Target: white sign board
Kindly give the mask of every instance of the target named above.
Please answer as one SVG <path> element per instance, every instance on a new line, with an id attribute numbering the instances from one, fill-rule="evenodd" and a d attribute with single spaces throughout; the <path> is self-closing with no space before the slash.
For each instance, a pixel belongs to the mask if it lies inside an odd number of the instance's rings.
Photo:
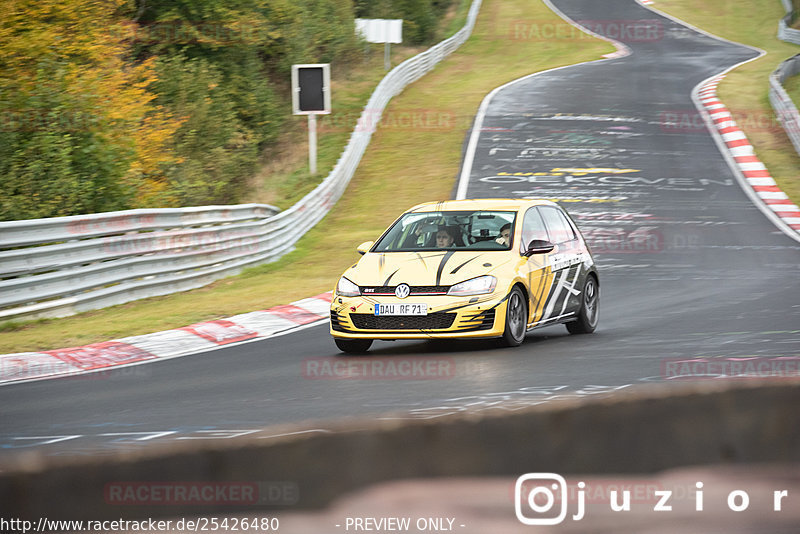
<path id="1" fill-rule="evenodd" d="M 355 19 L 356 27 L 356 33 L 362 36 L 367 42 L 376 43 L 393 43 L 397 44 L 402 43 L 402 27 L 403 19 L 359 19 Z"/>
<path id="2" fill-rule="evenodd" d="M 291 76 L 293 113 L 296 115 L 327 114 L 331 113 L 330 76 L 330 64 L 297 64 L 292 66 Z"/>

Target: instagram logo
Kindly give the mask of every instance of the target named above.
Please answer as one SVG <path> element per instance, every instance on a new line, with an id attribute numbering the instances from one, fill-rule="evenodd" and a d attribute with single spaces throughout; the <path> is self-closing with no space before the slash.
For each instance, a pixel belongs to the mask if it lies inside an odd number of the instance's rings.
<path id="1" fill-rule="evenodd" d="M 553 525 L 560 524 L 566 518 L 567 510 L 566 480 L 562 476 L 552 473 L 529 473 L 521 476 L 516 480 L 514 498 L 516 515 L 519 521 L 527 525 Z M 558 503 L 558 513 L 554 514 L 555 503 Z"/>

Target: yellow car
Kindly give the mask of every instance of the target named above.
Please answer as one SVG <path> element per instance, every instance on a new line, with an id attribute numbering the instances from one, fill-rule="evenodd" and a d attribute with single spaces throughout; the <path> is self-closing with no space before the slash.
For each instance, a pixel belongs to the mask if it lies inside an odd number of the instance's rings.
<path id="1" fill-rule="evenodd" d="M 474 199 L 427 203 L 413 207 L 396 220 L 376 242 L 366 242 L 359 246 L 360 260 L 346 271 L 338 282 L 332 298 L 330 331 L 338 348 L 345 353 L 366 353 L 374 340 L 453 338 L 497 338 L 503 346 L 516 346 L 522 343 L 529 329 L 564 322 L 570 333 L 589 333 L 595 330 L 598 320 L 599 281 L 594 261 L 582 235 L 568 214 L 557 204 L 544 200 Z"/>

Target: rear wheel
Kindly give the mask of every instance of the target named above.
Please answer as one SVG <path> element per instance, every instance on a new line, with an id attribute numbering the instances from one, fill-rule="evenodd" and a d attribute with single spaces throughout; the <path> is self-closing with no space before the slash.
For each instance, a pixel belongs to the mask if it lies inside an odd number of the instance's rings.
<path id="1" fill-rule="evenodd" d="M 572 334 L 586 334 L 594 332 L 598 323 L 599 314 L 599 286 L 596 279 L 593 275 L 588 275 L 584 287 L 582 295 L 581 307 L 579 311 L 577 320 L 566 323 L 567 330 Z"/>
<path id="2" fill-rule="evenodd" d="M 372 344 L 373 340 L 369 339 L 354 339 L 334 338 L 335 344 L 342 352 L 350 354 L 362 354 L 367 352 Z"/>
<path id="3" fill-rule="evenodd" d="M 512 347 L 518 346 L 524 341 L 527 329 L 527 320 L 528 314 L 526 298 L 520 288 L 515 286 L 509 295 L 506 312 L 505 327 L 501 341 L 503 345 Z"/>

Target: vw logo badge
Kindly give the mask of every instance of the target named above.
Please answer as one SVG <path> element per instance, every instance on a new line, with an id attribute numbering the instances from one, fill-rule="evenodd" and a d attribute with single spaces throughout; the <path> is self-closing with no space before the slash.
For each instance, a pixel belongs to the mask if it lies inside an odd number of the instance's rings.
<path id="1" fill-rule="evenodd" d="M 398 298 L 403 299 L 409 296 L 410 292 L 410 288 L 407 284 L 403 283 L 396 287 L 395 292 L 395 296 Z"/>

